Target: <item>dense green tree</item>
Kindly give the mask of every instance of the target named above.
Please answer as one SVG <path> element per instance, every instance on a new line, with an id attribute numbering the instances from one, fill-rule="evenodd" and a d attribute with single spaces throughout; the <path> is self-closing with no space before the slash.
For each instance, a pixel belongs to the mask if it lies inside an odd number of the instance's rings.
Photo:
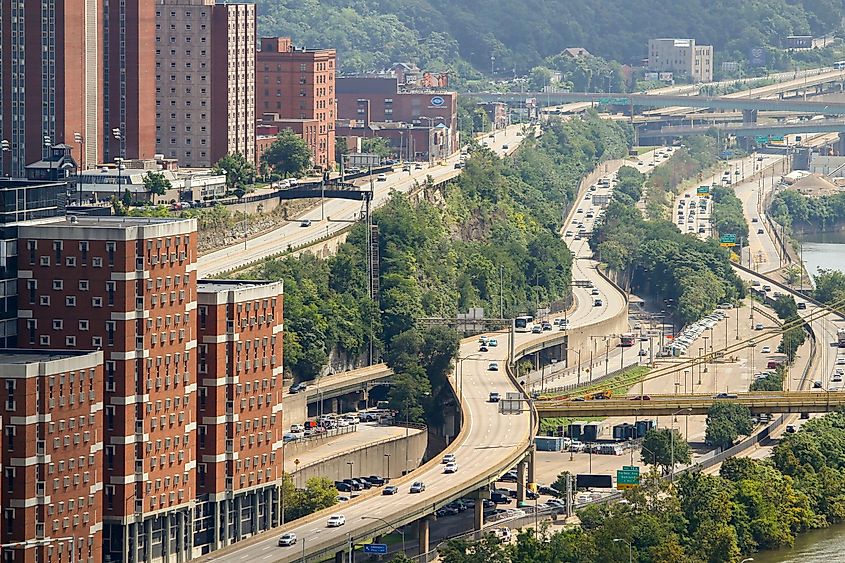
<path id="1" fill-rule="evenodd" d="M 311 165 L 313 155 L 304 139 L 288 128 L 277 135 L 273 142 L 261 156 L 261 160 L 266 163 L 275 173 L 285 178 L 292 176 L 297 177 L 302 175 Z"/>
<path id="2" fill-rule="evenodd" d="M 391 145 L 390 140 L 384 137 L 374 137 L 376 136 L 362 139 L 361 144 L 361 152 L 367 154 L 375 154 L 384 159 L 391 157 L 395 152 Z"/>
<path id="3" fill-rule="evenodd" d="M 233 190 L 239 188 L 243 189 L 253 182 L 256 173 L 254 165 L 250 162 L 240 153 L 229 153 L 224 156 L 212 167 L 212 171 L 216 174 L 225 174 L 228 189 Z"/>
<path id="4" fill-rule="evenodd" d="M 691 450 L 688 444 L 676 429 L 654 429 L 647 432 L 643 440 L 641 456 L 643 462 L 652 465 L 658 465 L 662 468 L 664 473 L 668 473 L 674 464 L 687 464 L 691 462 Z"/>
<path id="5" fill-rule="evenodd" d="M 157 195 L 161 196 L 165 194 L 167 190 L 172 187 L 170 180 L 166 178 L 162 172 L 148 171 L 144 176 L 143 181 L 145 189 L 151 202 L 153 200 L 152 196 Z"/>

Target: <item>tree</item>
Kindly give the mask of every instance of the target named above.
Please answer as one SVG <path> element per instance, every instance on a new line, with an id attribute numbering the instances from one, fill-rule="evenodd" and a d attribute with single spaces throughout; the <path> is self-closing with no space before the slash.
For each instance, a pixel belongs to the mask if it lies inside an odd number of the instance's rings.
<path id="1" fill-rule="evenodd" d="M 544 87 L 551 85 L 553 76 L 551 70 L 545 67 L 538 66 L 533 68 L 532 68 L 529 74 L 528 85 L 531 91 L 537 91 L 535 92 L 543 91 Z"/>
<path id="2" fill-rule="evenodd" d="M 665 474 L 671 469 L 673 461 L 677 464 L 687 464 L 691 462 L 691 451 L 688 444 L 676 429 L 654 429 L 647 432 L 643 440 L 641 457 L 644 463 L 661 466 Z"/>
<path id="3" fill-rule="evenodd" d="M 313 155 L 304 139 L 288 128 L 278 134 L 275 141 L 268 147 L 261 157 L 272 169 L 276 173 L 286 178 L 290 176 L 300 177 L 311 165 Z"/>
<path id="4" fill-rule="evenodd" d="M 153 200 L 152 195 L 157 195 L 161 196 L 165 194 L 167 190 L 171 189 L 172 185 L 162 172 L 149 171 L 143 178 L 143 182 L 150 201 L 151 203 Z"/>
<path id="5" fill-rule="evenodd" d="M 253 181 L 256 173 L 254 165 L 250 162 L 240 153 L 229 153 L 223 157 L 212 167 L 212 171 L 216 174 L 225 174 L 228 189 L 233 190 L 239 187 L 243 189 Z"/>
<path id="6" fill-rule="evenodd" d="M 389 139 L 382 137 L 373 136 L 361 140 L 361 152 L 367 154 L 376 154 L 382 159 L 390 158 L 394 152 Z"/>

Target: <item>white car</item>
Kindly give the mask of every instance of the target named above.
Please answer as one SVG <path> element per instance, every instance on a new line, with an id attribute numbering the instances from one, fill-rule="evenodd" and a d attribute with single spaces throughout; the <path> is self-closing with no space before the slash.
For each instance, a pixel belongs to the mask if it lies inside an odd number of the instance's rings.
<path id="1" fill-rule="evenodd" d="M 279 538 L 278 542 L 278 546 L 290 546 L 296 544 L 297 540 L 296 534 L 292 532 L 289 532 L 284 534 Z"/>
<path id="2" fill-rule="evenodd" d="M 458 469 L 458 466 L 456 462 L 450 462 L 445 465 L 444 469 L 444 473 L 456 473 Z"/>
<path id="3" fill-rule="evenodd" d="M 845 365 L 845 357 L 838 357 L 836 361 L 836 365 Z"/>
<path id="4" fill-rule="evenodd" d="M 443 464 L 455 463 L 456 459 L 456 458 L 455 454 L 445 454 L 441 462 Z"/>
<path id="5" fill-rule="evenodd" d="M 771 347 L 769 346 L 763 346 L 761 350 L 762 353 L 766 354 L 771 352 Z"/>
<path id="6" fill-rule="evenodd" d="M 337 514 L 329 517 L 327 521 L 327 527 L 339 527 L 345 525 L 345 518 L 343 515 Z"/>

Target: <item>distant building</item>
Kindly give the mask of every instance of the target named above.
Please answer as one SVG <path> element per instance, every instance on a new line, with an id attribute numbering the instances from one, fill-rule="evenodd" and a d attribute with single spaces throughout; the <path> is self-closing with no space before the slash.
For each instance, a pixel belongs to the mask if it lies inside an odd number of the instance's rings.
<path id="1" fill-rule="evenodd" d="M 150 172 L 161 172 L 171 183 L 171 188 L 162 196 L 152 196 L 153 202 L 188 201 L 212 199 L 226 195 L 226 176 L 214 174 L 209 170 L 188 171 L 160 170 L 144 168 L 123 168 L 119 171 L 115 166 L 100 169 L 91 169 L 81 172 L 78 178 L 77 191 L 84 201 L 99 202 L 108 201 L 113 197 L 121 199 L 128 190 L 133 202 L 145 202 L 151 199 L 144 185 L 144 178 Z"/>
<path id="2" fill-rule="evenodd" d="M 313 158 L 315 149 L 325 152 L 325 147 L 318 149 L 326 134 L 320 134 L 326 124 L 322 123 L 317 119 L 282 119 L 278 114 L 264 113 L 261 117 L 256 129 L 256 144 L 255 165 L 259 166 L 262 155 L 275 141 L 279 133 L 289 130 L 301 137 L 311 149 Z M 325 169 L 325 164 L 334 165 L 334 144 L 335 126 L 332 122 L 331 133 L 332 156 L 327 163 L 327 154 L 322 154 L 324 164 L 318 166 Z"/>
<path id="3" fill-rule="evenodd" d="M 337 79 L 338 119 L 354 121 L 354 128 L 361 126 L 367 128 L 372 123 L 376 135 L 395 138 L 407 148 L 401 139 L 405 136 L 389 132 L 393 130 L 417 128 L 439 129 L 438 135 L 433 134 L 428 138 L 437 139 L 439 134 L 447 134 L 447 141 L 443 149 L 417 144 L 418 157 L 427 159 L 428 155 L 443 150 L 453 151 L 458 147 L 457 130 L 457 93 L 448 91 L 413 90 L 400 92 L 396 77 L 343 77 Z M 342 135 L 363 136 L 372 136 L 347 129 Z"/>
<path id="4" fill-rule="evenodd" d="M 412 63 L 395 63 L 387 70 L 387 74 L 395 76 L 398 82 L 399 86 L 406 87 L 412 87 L 417 86 L 422 76 L 422 72 L 416 64 Z"/>
<path id="5" fill-rule="evenodd" d="M 713 78 L 713 47 L 708 45 L 696 45 L 695 39 L 684 39 L 663 38 L 649 40 L 648 49 L 649 53 L 648 62 L 648 69 L 654 71 L 669 71 L 688 76 L 693 82 L 710 82 Z"/>
<path id="6" fill-rule="evenodd" d="M 785 38 L 785 47 L 788 49 L 795 49 L 799 50 L 804 49 L 811 49 L 813 46 L 813 37 L 809 35 L 790 35 Z"/>
<path id="7" fill-rule="evenodd" d="M 336 53 L 335 49 L 313 49 L 295 48 L 288 37 L 261 38 L 261 46 L 256 55 L 256 108 L 259 118 L 259 126 L 266 125 L 282 130 L 289 128 L 302 135 L 311 150 L 314 165 L 322 169 L 330 169 L 334 167 L 336 104 L 335 94 Z M 260 157 L 257 151 L 265 149 L 265 141 L 255 141 L 261 146 L 256 148 L 256 163 Z M 317 127 L 311 132 L 311 126 L 315 122 Z M 257 135 L 268 135 L 265 130 Z"/>
<path id="8" fill-rule="evenodd" d="M 177 160 L 183 166 L 208 168 L 228 153 L 240 153 L 248 160 L 254 159 L 255 89 L 255 5 L 243 3 L 215 4 L 213 0 L 161 0 L 156 6 L 156 152 Z"/>
<path id="9" fill-rule="evenodd" d="M 486 113 L 492 125 L 493 129 L 502 129 L 506 127 L 508 123 L 507 105 L 503 102 L 488 102 L 478 104 Z"/>
<path id="10" fill-rule="evenodd" d="M 566 57 L 573 59 L 577 59 L 584 58 L 592 56 L 590 52 L 583 48 L 577 47 L 572 48 L 567 48 L 563 50 L 562 54 Z"/>

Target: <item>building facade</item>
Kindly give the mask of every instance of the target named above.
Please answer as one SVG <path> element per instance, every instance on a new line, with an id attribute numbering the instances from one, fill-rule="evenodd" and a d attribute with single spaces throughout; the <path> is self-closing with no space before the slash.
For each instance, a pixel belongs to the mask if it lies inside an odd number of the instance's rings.
<path id="1" fill-rule="evenodd" d="M 654 71 L 669 71 L 684 74 L 695 82 L 709 82 L 713 80 L 713 47 L 708 45 L 696 45 L 695 39 L 684 39 L 662 38 L 660 39 L 650 39 L 648 46 L 648 69 Z"/>
<path id="2" fill-rule="evenodd" d="M 154 14 L 157 3 L 153 0 L 100 0 L 104 6 L 102 25 L 103 45 L 102 67 L 103 71 L 103 124 L 100 132 L 104 149 L 103 162 L 113 162 L 115 158 L 153 158 L 155 151 L 155 136 L 154 125 L 150 118 L 155 109 L 154 80 L 155 51 L 159 48 L 154 30 Z M 85 143 L 90 142 L 92 136 L 85 136 Z M 119 135 L 115 135 L 114 129 L 119 129 Z"/>
<path id="3" fill-rule="evenodd" d="M 43 158 L 46 144 L 74 143 L 76 133 L 87 139 L 81 161 L 96 162 L 103 156 L 100 138 L 103 119 L 102 32 L 103 0 L 71 0 L 45 3 L 40 0 L 23 0 L 19 2 L 0 1 L 0 109 L 0 138 L 8 143 L 8 151 L 3 149 L 0 170 L 4 176 L 23 177 L 24 166 Z"/>
<path id="4" fill-rule="evenodd" d="M 282 376 L 283 282 L 203 280 L 198 283 L 198 472 L 198 540 L 213 550 L 278 525 L 280 504 L 278 483 L 282 477 L 283 461 Z"/>
<path id="5" fill-rule="evenodd" d="M 63 221 L 18 227 L 19 346 L 37 350 L 60 349 L 103 349 L 104 441 L 103 547 L 105 559 L 130 563 L 153 560 L 165 553 L 187 556 L 193 543 L 191 521 L 196 492 L 196 355 L 196 221 L 191 219 L 159 219 L 100 217 L 69 217 Z"/>
<path id="6" fill-rule="evenodd" d="M 3 427 L 2 470 L 0 474 L 3 514 L 0 524 L 0 536 L 4 545 L 28 541 L 28 546 L 0 549 L 4 563 L 16 563 L 101 561 L 103 516 L 102 509 L 103 478 L 102 467 L 103 441 L 103 352 L 3 349 L 0 353 L 0 384 L 3 390 L 3 408 L 0 417 Z"/>
<path id="7" fill-rule="evenodd" d="M 336 108 L 335 97 L 336 53 L 335 49 L 313 49 L 295 48 L 289 38 L 261 38 L 261 46 L 256 55 L 256 110 L 259 115 L 274 114 L 284 120 L 317 120 L 318 126 L 315 138 L 305 138 L 312 153 L 315 166 L 327 170 L 335 165 L 335 130 Z"/>
<path id="8" fill-rule="evenodd" d="M 155 144 L 159 153 L 178 160 L 181 165 L 191 167 L 209 167 L 227 153 L 241 152 L 248 160 L 254 159 L 255 113 L 254 105 L 255 61 L 255 6 L 251 4 L 216 4 L 211 0 L 162 0 L 155 8 Z"/>

